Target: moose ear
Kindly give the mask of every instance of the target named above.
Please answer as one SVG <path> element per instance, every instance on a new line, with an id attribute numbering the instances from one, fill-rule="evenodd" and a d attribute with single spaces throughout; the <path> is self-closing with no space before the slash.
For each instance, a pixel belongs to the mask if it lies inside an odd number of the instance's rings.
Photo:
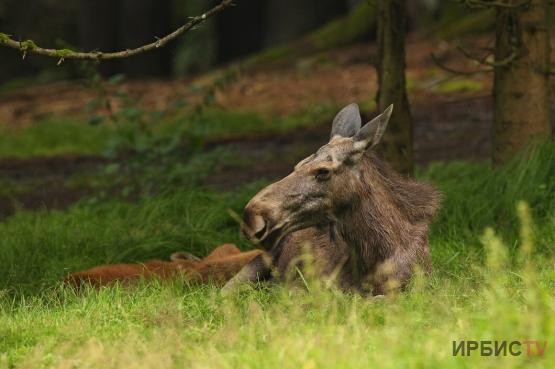
<path id="1" fill-rule="evenodd" d="M 190 253 L 189 252 L 179 251 L 180 252 L 175 252 L 171 254 L 170 259 L 172 261 L 200 261 L 201 259 Z"/>
<path id="2" fill-rule="evenodd" d="M 332 124 L 332 128 L 330 138 L 332 138 L 337 135 L 344 137 L 353 137 L 359 130 L 361 126 L 361 118 L 358 105 L 355 102 L 343 108 L 334 119 Z"/>
<path id="3" fill-rule="evenodd" d="M 354 137 L 355 147 L 365 149 L 372 147 L 379 143 L 384 132 L 390 119 L 393 109 L 393 104 L 391 104 L 385 111 L 363 126 Z"/>

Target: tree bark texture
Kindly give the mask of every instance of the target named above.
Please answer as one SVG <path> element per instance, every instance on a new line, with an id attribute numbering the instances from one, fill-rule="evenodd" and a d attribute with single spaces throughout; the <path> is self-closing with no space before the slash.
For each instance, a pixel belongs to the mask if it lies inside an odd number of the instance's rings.
<path id="1" fill-rule="evenodd" d="M 495 165 L 502 164 L 515 155 L 524 145 L 538 137 L 551 135 L 550 118 L 550 95 L 549 82 L 550 60 L 550 47 L 548 23 L 548 0 L 531 0 L 528 5 L 511 8 L 498 8 L 496 16 L 496 34 L 495 57 L 496 61 L 507 60 L 514 54 L 512 61 L 503 65 L 496 65 L 495 70 L 493 93 L 494 105 L 492 160 Z"/>
<path id="2" fill-rule="evenodd" d="M 404 174 L 410 175 L 413 171 L 412 120 L 406 88 L 405 69 L 405 38 L 407 11 L 405 0 L 380 0 L 378 4 L 378 42 L 379 54 L 377 67 L 379 88 L 377 98 L 377 104 L 380 112 L 394 103 L 394 110 L 382 142 L 382 152 L 386 160 L 397 170 Z"/>

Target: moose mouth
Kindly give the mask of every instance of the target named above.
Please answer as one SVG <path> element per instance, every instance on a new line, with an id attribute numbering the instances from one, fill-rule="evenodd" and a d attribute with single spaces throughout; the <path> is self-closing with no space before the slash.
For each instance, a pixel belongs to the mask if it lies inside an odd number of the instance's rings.
<path id="1" fill-rule="evenodd" d="M 267 222 L 261 221 L 264 223 L 254 224 L 258 229 L 254 227 L 246 225 L 242 228 L 242 232 L 246 238 L 256 246 L 263 249 L 268 250 L 272 249 L 279 244 L 281 240 L 286 234 L 283 226 L 279 226 L 269 227 Z"/>
<path id="2" fill-rule="evenodd" d="M 251 220 L 242 224 L 241 231 L 246 238 L 257 247 L 266 250 L 275 258 L 279 258 L 285 242 L 283 242 L 288 235 L 293 231 L 292 227 L 284 222 L 276 225 L 272 225 L 259 215 L 256 215 L 248 220 Z"/>

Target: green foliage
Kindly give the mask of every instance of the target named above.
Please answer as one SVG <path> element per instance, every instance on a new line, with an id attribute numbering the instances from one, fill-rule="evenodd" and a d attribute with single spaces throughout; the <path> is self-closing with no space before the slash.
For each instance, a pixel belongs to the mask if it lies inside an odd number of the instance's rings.
<path id="1" fill-rule="evenodd" d="M 376 7 L 366 2 L 362 2 L 345 17 L 333 20 L 327 24 L 299 39 L 290 43 L 269 48 L 247 59 L 243 64 L 247 67 L 265 63 L 285 62 L 299 56 L 305 55 L 309 53 L 321 52 L 355 43 L 368 37 L 376 23 Z"/>
<path id="2" fill-rule="evenodd" d="M 9 35 L 0 32 L 0 42 L 3 42 L 4 43 L 10 40 L 10 39 Z"/>
<path id="3" fill-rule="evenodd" d="M 91 111 L 106 104 L 106 98 L 101 97 L 91 100 L 87 106 L 89 117 L 86 121 L 61 119 L 48 119 L 26 127 L 14 129 L 0 127 L 0 157 L 25 157 L 82 154 L 101 155 L 115 160 L 122 153 L 143 162 L 163 159 L 166 155 L 183 153 L 183 149 L 200 150 L 206 141 L 232 136 L 238 136 L 256 133 L 274 133 L 285 132 L 322 123 L 332 117 L 337 107 L 332 105 L 313 105 L 308 109 L 297 114 L 283 117 L 266 115 L 247 111 L 231 111 L 209 106 L 189 111 L 186 101 L 177 101 L 164 110 L 152 111 L 142 108 L 140 104 L 125 94 L 118 94 L 117 98 L 123 101 L 122 108 L 110 114 L 96 114 Z"/>
<path id="4" fill-rule="evenodd" d="M 214 108 L 205 110 L 198 114 L 193 116 L 185 117 L 179 120 L 184 134 L 184 138 L 193 141 L 203 142 L 209 139 L 217 139 L 218 137 L 237 136 L 248 134 L 265 133 L 276 133 L 292 131 L 299 128 L 312 126 L 320 123 L 331 117 L 337 106 L 329 105 L 315 105 L 306 110 L 295 115 L 286 117 L 263 115 L 247 111 L 231 111 Z"/>
<path id="5" fill-rule="evenodd" d="M 55 55 L 60 58 L 63 58 L 73 53 L 74 53 L 74 51 L 70 49 L 65 48 L 63 49 L 56 50 Z"/>
<path id="6" fill-rule="evenodd" d="M 225 195 L 218 195 L 199 188 L 202 178 L 224 159 L 235 160 L 229 153 L 219 150 L 208 154 L 194 155 L 187 163 L 180 163 L 180 158 L 174 158 L 174 164 L 153 163 L 144 167 L 137 177 L 128 178 L 124 163 L 108 166 L 100 176 L 105 180 L 113 174 L 124 180 L 123 185 L 134 185 L 141 190 L 134 196 L 135 202 L 131 203 L 100 196 L 83 201 L 66 212 L 55 211 L 21 212 L 0 225 L 0 264 L 6 266 L 2 271 L 0 290 L 17 286 L 25 294 L 51 284 L 68 270 L 75 270 L 106 262 L 135 261 L 152 257 L 165 257 L 172 251 L 185 249 L 202 255 L 219 243 L 234 241 L 239 243 L 237 225 L 227 214 L 228 207 L 240 213 L 244 205 L 262 184 L 258 183 Z M 486 227 L 493 227 L 507 241 L 511 251 L 518 249 L 519 222 L 515 209 L 516 201 L 523 200 L 530 204 L 536 224 L 536 241 L 539 252 L 548 255 L 552 252 L 555 236 L 555 183 L 554 144 L 549 142 L 530 150 L 505 167 L 494 170 L 489 169 L 488 164 L 472 164 L 464 163 L 436 164 L 418 175 L 438 185 L 445 195 L 443 207 L 431 231 L 432 253 L 439 269 L 447 270 L 441 263 L 454 257 L 458 261 L 480 257 L 480 236 Z"/>
<path id="7" fill-rule="evenodd" d="M 222 74 L 203 90 L 200 101 L 191 107 L 183 100 L 175 102 L 163 110 L 151 111 L 143 108 L 139 102 L 117 87 L 123 81 L 123 76 L 119 75 L 105 80 L 94 72 L 89 81 L 90 86 L 97 91 L 97 97 L 89 102 L 86 108 L 90 113 L 104 107 L 105 114 L 94 114 L 88 119 L 91 126 L 103 126 L 107 124 L 112 128 L 112 135 L 105 139 L 106 147 L 102 154 L 114 162 L 107 167 L 104 173 L 113 187 L 120 189 L 124 197 L 133 197 L 140 193 L 160 193 L 166 186 L 184 182 L 190 185 L 208 171 L 190 171 L 191 166 L 182 166 L 183 161 L 199 162 L 193 155 L 198 153 L 207 141 L 253 133 L 272 133 L 283 132 L 315 124 L 329 118 L 334 112 L 336 107 L 314 105 L 309 109 L 294 116 L 282 117 L 265 116 L 256 113 L 224 110 L 213 107 L 213 98 L 215 91 L 235 79 L 238 72 L 231 69 L 226 73 Z M 206 161 L 205 167 L 209 169 L 210 158 L 217 158 L 218 152 L 200 156 Z M 126 157 L 125 162 L 120 162 L 121 157 Z"/>
<path id="8" fill-rule="evenodd" d="M 335 20 L 327 24 L 309 35 L 309 38 L 318 50 L 325 50 L 340 47 L 351 44 L 358 41 L 365 40 L 376 25 L 376 19 L 377 7 L 366 2 L 361 2 L 347 17 Z"/>
<path id="9" fill-rule="evenodd" d="M 19 301 L 0 296 L 0 352 L 7 352 L 0 360 L 1 368 L 62 368 L 84 366 L 88 368 L 180 368 L 187 366 L 206 368 L 252 367 L 257 368 L 360 368 L 379 362 L 380 368 L 414 367 L 419 368 L 463 368 L 467 367 L 546 368 L 553 359 L 550 343 L 555 339 L 554 300 L 555 275 L 544 272 L 551 263 L 542 261 L 510 270 L 498 256 L 504 247 L 490 231 L 483 241 L 489 257 L 497 261 L 488 268 L 478 263 L 467 267 L 464 276 L 424 279 L 419 275 L 406 293 L 379 300 L 339 292 L 307 277 L 310 292 L 296 286 L 274 286 L 270 289 L 245 288 L 234 295 L 223 299 L 215 286 L 191 286 L 180 280 L 165 284 L 150 283 L 129 289 L 114 287 L 98 291 L 86 290 L 77 295 L 70 290 L 59 288 Z M 476 351 L 469 357 L 452 357 L 452 341 L 469 340 L 527 340 L 548 341 L 547 350 L 543 357 L 527 357 L 525 345 L 521 356 L 481 356 Z M 476 279 L 477 283 L 469 283 L 468 277 Z"/>
<path id="10" fill-rule="evenodd" d="M 26 40 L 20 42 L 20 50 L 26 52 L 26 51 L 30 51 L 37 48 L 37 46 L 33 40 Z"/>
<path id="11" fill-rule="evenodd" d="M 114 133 L 107 142 L 107 146 L 104 153 L 107 157 L 114 158 L 121 152 L 130 152 L 134 154 L 143 154 L 150 152 L 155 141 L 153 130 L 160 125 L 166 111 L 158 111 L 150 112 L 141 108 L 140 104 L 137 100 L 133 99 L 123 89 L 114 89 L 109 87 L 119 85 L 124 79 L 124 75 L 117 75 L 105 80 L 95 70 L 89 80 L 89 86 L 96 91 L 97 97 L 87 103 L 85 110 L 91 112 L 102 108 L 106 113 L 99 115 L 91 115 L 88 121 L 90 125 L 95 126 L 108 121 L 114 129 Z M 114 105 L 120 106 L 115 110 Z"/>
<path id="12" fill-rule="evenodd" d="M 446 93 L 465 92 L 476 92 L 483 91 L 484 87 L 483 83 L 479 81 L 468 78 L 457 78 L 455 79 L 451 79 L 442 83 L 437 86 L 437 91 Z"/>
<path id="13" fill-rule="evenodd" d="M 0 260 L 5 267 L 0 271 L 0 290 L 10 290 L 15 294 L 35 292 L 55 283 L 69 270 L 88 268 L 100 263 L 106 263 L 138 261 L 154 257 L 167 258 L 172 251 L 187 250 L 203 256 L 216 245 L 227 242 L 240 242 L 237 224 L 227 215 L 227 208 L 233 206 L 238 213 L 249 197 L 244 192 L 241 197 L 232 199 L 232 195 L 219 195 L 188 188 L 176 193 L 140 200 L 134 204 L 114 200 L 101 202 L 82 202 L 66 212 L 55 211 L 21 212 L 0 225 L 0 232 L 4 235 L 0 241 Z"/>
<path id="14" fill-rule="evenodd" d="M 94 368 L 227 367 L 358 368 L 378 361 L 383 368 L 414 367 L 450 368 L 471 367 L 547 367 L 553 355 L 548 346 L 555 340 L 555 281 L 553 249 L 555 242 L 555 142 L 546 142 L 528 150 L 506 166 L 492 170 L 489 163 L 435 163 L 417 175 L 438 185 L 445 194 L 444 205 L 429 235 L 435 272 L 427 280 L 418 274 L 407 292 L 378 301 L 329 289 L 306 275 L 307 284 L 244 289 L 224 299 L 216 286 L 195 286 L 180 280 L 164 283 L 151 283 L 128 289 L 117 287 L 75 293 L 60 286 L 60 280 L 66 273 L 105 263 L 138 262 L 154 258 L 167 259 L 169 254 L 182 249 L 203 256 L 219 243 L 235 242 L 245 249 L 249 247 L 239 235 L 237 222 L 228 215 L 228 208 L 240 213 L 247 200 L 264 185 L 260 181 L 223 195 L 200 188 L 201 180 L 224 160 L 238 160 L 224 149 L 200 154 L 193 149 L 182 152 L 175 149 L 155 157 L 143 156 L 135 145 L 123 146 L 136 150 L 136 169 L 130 170 L 128 160 L 112 162 L 97 176 L 110 184 L 114 175 L 122 187 L 140 188 L 131 202 L 104 195 L 90 197 L 65 211 L 20 212 L 0 224 L 0 369 L 86 367 Z M 146 151 L 162 149 L 164 137 L 175 137 L 175 126 L 183 128 L 181 137 L 190 148 L 210 138 L 245 132 L 287 131 L 299 126 L 314 124 L 314 116 L 330 114 L 327 107 L 321 107 L 301 118 L 266 118 L 249 112 L 239 113 L 207 108 L 160 126 Z M 549 341 L 545 357 L 452 357 L 452 340 L 536 339 Z M 79 123 L 80 132 L 105 132 L 94 139 L 104 141 L 115 134 L 107 118 L 95 127 Z M 133 110 L 122 113 L 121 120 L 150 119 Z M 48 124 L 35 140 L 49 137 Z M 515 204 L 524 199 L 531 210 L 524 206 Z M 75 131 L 69 143 L 81 135 Z M 30 143 L 30 130 L 23 134 Z"/>
<path id="15" fill-rule="evenodd" d="M 12 129 L 0 126 L 0 157 L 18 157 L 20 158 L 32 156 L 51 156 L 65 154 L 96 154 L 104 150 L 106 140 L 114 134 L 112 127 L 96 127 L 88 126 L 78 121 L 70 121 L 66 119 L 47 119 L 45 121 L 22 128 L 16 128 Z"/>
<path id="16" fill-rule="evenodd" d="M 518 219 L 515 209 L 516 202 L 522 200 L 527 202 L 533 210 L 533 216 L 537 224 L 537 244 L 539 251 L 552 254 L 555 237 L 555 145 L 552 141 L 528 148 L 506 166 L 491 171 L 489 163 L 473 164 L 458 162 L 432 165 L 422 176 L 438 184 L 445 194 L 444 204 L 438 219 L 433 227 L 432 239 L 447 240 L 449 252 L 457 250 L 463 253 L 469 249 L 474 249 L 479 240 L 479 236 L 485 227 L 491 227 L 498 230 L 513 251 L 518 247 Z"/>
<path id="17" fill-rule="evenodd" d="M 480 34 L 493 29 L 495 22 L 495 12 L 492 10 L 473 10 L 461 16 L 461 9 L 452 9 L 452 11 L 445 14 L 437 27 L 434 33 L 438 38 L 447 39 L 454 39 L 472 35 Z M 459 8 L 462 8 L 462 5 L 455 5 Z"/>

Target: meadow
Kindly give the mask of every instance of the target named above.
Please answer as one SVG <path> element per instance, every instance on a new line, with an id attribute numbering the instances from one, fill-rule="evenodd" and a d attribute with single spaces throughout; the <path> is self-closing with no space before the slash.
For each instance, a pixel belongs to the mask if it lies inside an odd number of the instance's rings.
<path id="1" fill-rule="evenodd" d="M 133 196 L 116 196 L 105 188 L 122 190 L 120 177 L 132 172 L 106 169 L 92 175 L 102 179 L 93 194 L 64 209 L 21 210 L 0 222 L 0 368 L 306 368 L 549 368 L 555 366 L 555 143 L 545 142 L 527 150 L 506 166 L 494 169 L 486 162 L 435 163 L 417 171 L 417 176 L 438 186 L 444 193 L 444 205 L 429 234 L 434 270 L 431 276 L 417 275 L 408 290 L 379 300 L 342 292 L 307 276 L 302 284 L 247 286 L 231 296 L 222 296 L 217 286 L 190 285 L 186 280 L 138 285 L 132 288 L 113 287 L 76 293 L 62 286 L 60 280 L 69 272 L 105 263 L 138 262 L 154 258 L 167 258 L 171 252 L 183 249 L 203 256 L 219 243 L 234 242 L 244 249 L 252 247 L 243 240 L 229 210 L 240 213 L 247 200 L 268 181 L 263 178 L 227 191 L 209 189 L 201 183 L 223 156 L 226 161 L 243 160 L 230 151 L 188 152 L 188 161 L 168 155 L 161 171 L 159 156 L 152 162 L 143 159 L 135 170 Z M 520 347 L 521 355 L 481 356 L 478 349 L 469 356 L 453 356 L 453 340 L 494 341 L 536 340 L 548 343 L 543 356 L 527 355 L 526 346 Z M 18 145 L 0 149 L 2 156 L 36 156 L 34 142 L 58 131 L 25 130 L 17 134 Z M 73 148 L 87 154 L 100 153 L 110 131 L 92 129 L 73 132 Z M 54 139 L 39 154 L 64 152 Z"/>

